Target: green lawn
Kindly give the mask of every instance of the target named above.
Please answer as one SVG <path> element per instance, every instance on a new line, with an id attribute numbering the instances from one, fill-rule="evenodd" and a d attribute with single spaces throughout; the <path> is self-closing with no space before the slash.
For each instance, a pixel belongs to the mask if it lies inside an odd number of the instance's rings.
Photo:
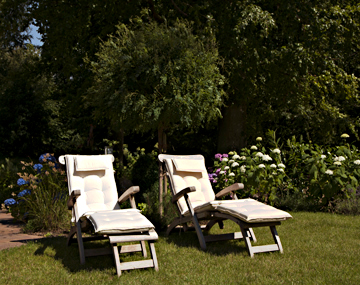
<path id="1" fill-rule="evenodd" d="M 175 233 L 166 238 L 162 232 L 156 245 L 159 265 L 159 273 L 152 269 L 134 270 L 123 273 L 119 281 L 113 262 L 112 256 L 87 258 L 85 265 L 81 266 L 79 262 L 77 244 L 67 247 L 65 238 L 50 238 L 28 244 L 22 247 L 5 250 L 0 252 L 0 284 L 147 284 L 300 284 L 360 284 L 360 216 L 342 216 L 325 213 L 311 213 L 301 212 L 292 214 L 294 219 L 285 222 L 277 228 L 284 248 L 284 254 L 276 253 L 266 253 L 256 254 L 253 260 L 248 256 L 243 241 L 234 241 L 210 243 L 206 252 L 201 251 L 194 231 L 181 234 Z M 269 229 L 254 229 L 259 244 L 271 242 L 272 238 Z M 227 222 L 224 230 L 237 230 L 235 223 Z M 134 256 L 129 255 L 124 258 L 130 261 Z M 215 225 L 213 232 L 220 231 Z"/>

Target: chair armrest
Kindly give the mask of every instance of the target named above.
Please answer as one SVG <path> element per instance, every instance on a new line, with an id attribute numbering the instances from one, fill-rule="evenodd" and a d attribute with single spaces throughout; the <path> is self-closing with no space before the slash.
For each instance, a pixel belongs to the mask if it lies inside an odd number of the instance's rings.
<path id="1" fill-rule="evenodd" d="M 244 184 L 242 183 L 236 183 L 232 184 L 233 185 L 227 187 L 219 192 L 215 195 L 216 198 L 220 198 L 234 191 L 239 190 L 244 188 Z"/>
<path id="2" fill-rule="evenodd" d="M 172 203 L 176 203 L 179 199 L 188 193 L 193 192 L 197 191 L 196 190 L 195 186 L 189 186 L 191 187 L 187 187 L 183 189 L 176 194 L 172 197 Z"/>
<path id="3" fill-rule="evenodd" d="M 81 191 L 79 190 L 73 190 L 71 193 L 67 202 L 67 206 L 69 210 L 73 210 L 72 209 L 76 201 L 77 197 L 79 197 L 81 195 Z"/>
<path id="4" fill-rule="evenodd" d="M 134 199 L 134 194 L 138 193 L 140 191 L 140 187 L 138 186 L 132 186 L 126 190 L 120 197 L 118 200 L 118 203 L 121 203 L 128 199 L 130 200 L 130 203 L 132 208 L 136 208 L 135 197 Z"/>

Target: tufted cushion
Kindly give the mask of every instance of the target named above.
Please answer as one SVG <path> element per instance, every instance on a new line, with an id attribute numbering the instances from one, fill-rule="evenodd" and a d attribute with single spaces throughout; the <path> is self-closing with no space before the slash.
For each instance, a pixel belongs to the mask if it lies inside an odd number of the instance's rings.
<path id="1" fill-rule="evenodd" d="M 75 190 L 80 190 L 81 194 L 77 199 L 75 208 L 77 220 L 89 212 L 119 209 L 118 202 L 117 204 L 118 195 L 115 182 L 112 162 L 113 156 L 109 155 L 79 156 L 81 155 L 66 155 L 65 158 L 67 166 L 69 193 Z M 90 170 L 90 167 L 99 168 L 103 168 L 105 169 Z M 93 159 L 93 163 L 89 162 Z"/>
<path id="2" fill-rule="evenodd" d="M 141 232 L 148 231 L 154 229 L 154 225 L 144 216 L 136 209 L 118 209 L 120 210 L 108 211 L 103 211 L 97 212 L 92 214 L 88 217 L 94 227 L 96 233 L 105 234 L 124 233 Z"/>
<path id="3" fill-rule="evenodd" d="M 198 213 L 205 211 L 218 211 L 225 214 L 229 214 L 242 220 L 245 222 L 250 223 L 268 222 L 275 221 L 280 221 L 287 220 L 293 217 L 288 213 L 257 201 L 253 199 L 249 198 L 250 199 L 232 200 L 227 200 L 215 201 L 200 205 L 201 206 L 194 207 L 195 211 Z M 189 210 L 184 215 L 190 215 Z"/>
<path id="4" fill-rule="evenodd" d="M 204 160 L 203 156 L 197 155 L 199 156 L 168 156 L 164 159 L 167 166 L 168 171 L 171 172 L 170 179 L 173 186 L 172 189 L 174 195 L 186 187 L 194 186 L 196 189 L 196 191 L 188 194 L 193 207 L 195 207 L 214 200 L 215 196 L 211 186 L 205 166 Z M 180 198 L 178 201 L 179 210 L 183 213 L 188 209 L 184 198 Z"/>

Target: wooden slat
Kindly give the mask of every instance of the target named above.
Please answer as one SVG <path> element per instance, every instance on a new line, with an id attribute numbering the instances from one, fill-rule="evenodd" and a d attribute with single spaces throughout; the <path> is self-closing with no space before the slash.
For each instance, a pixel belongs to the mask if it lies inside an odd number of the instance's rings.
<path id="1" fill-rule="evenodd" d="M 243 237 L 241 232 L 236 232 L 234 233 L 223 234 L 213 235 L 208 235 L 204 237 L 206 242 L 221 241 L 225 240 L 242 239 Z"/>
<path id="2" fill-rule="evenodd" d="M 272 245 L 268 245 L 258 246 L 252 247 L 252 252 L 255 253 L 264 252 L 279 251 L 279 248 L 277 244 L 270 244 Z"/>
<path id="3" fill-rule="evenodd" d="M 97 248 L 93 249 L 85 249 L 85 256 L 88 257 L 94 256 L 107 255 L 111 255 L 113 253 L 111 249 L 112 248 Z"/>
<path id="4" fill-rule="evenodd" d="M 142 251 L 142 249 L 141 244 L 135 244 L 131 245 L 127 245 L 119 246 L 119 253 L 125 253 L 134 252 L 138 252 Z"/>
<path id="5" fill-rule="evenodd" d="M 148 231 L 150 232 L 145 234 L 127 235 L 109 236 L 110 243 L 119 243 L 136 241 L 140 241 L 157 240 L 158 238 L 158 236 L 156 232 L 154 231 Z"/>
<path id="6" fill-rule="evenodd" d="M 120 263 L 120 267 L 119 265 L 120 270 L 128 270 L 142 268 L 154 267 L 154 263 L 153 260 L 152 260 L 148 259 L 150 260 L 145 260 L 129 262 L 124 262 Z"/>

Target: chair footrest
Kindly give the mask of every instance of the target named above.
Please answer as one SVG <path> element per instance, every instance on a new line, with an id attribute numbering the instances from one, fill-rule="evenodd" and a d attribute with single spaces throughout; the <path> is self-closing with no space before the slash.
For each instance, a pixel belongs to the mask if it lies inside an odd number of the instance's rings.
<path id="1" fill-rule="evenodd" d="M 268 252 L 275 251 L 280 251 L 279 246 L 276 244 L 272 244 L 270 245 L 257 246 L 253 246 L 252 245 L 251 250 L 253 253 Z"/>
<path id="2" fill-rule="evenodd" d="M 111 236 L 110 234 L 109 239 L 111 244 L 118 243 L 128 242 L 143 241 L 157 240 L 158 238 L 158 236 L 156 232 L 154 231 L 150 231 L 146 233 L 133 234 L 123 235 L 117 235 Z"/>
<path id="3" fill-rule="evenodd" d="M 133 269 L 146 268 L 155 267 L 154 263 L 152 259 L 148 259 L 150 260 L 145 260 L 129 262 L 124 262 L 120 263 L 119 268 L 121 270 L 129 270 Z"/>

